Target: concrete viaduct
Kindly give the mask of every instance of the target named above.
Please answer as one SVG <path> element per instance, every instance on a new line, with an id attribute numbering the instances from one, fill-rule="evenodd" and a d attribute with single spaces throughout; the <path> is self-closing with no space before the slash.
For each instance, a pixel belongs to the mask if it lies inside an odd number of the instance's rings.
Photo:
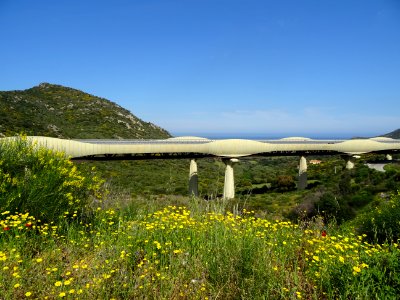
<path id="1" fill-rule="evenodd" d="M 382 153 L 387 155 L 387 159 L 391 160 L 391 154 L 400 152 L 400 140 L 381 137 L 366 139 L 336 140 L 316 140 L 300 137 L 293 137 L 274 140 L 257 140 L 231 139 L 213 140 L 196 137 L 182 137 L 154 140 L 113 140 L 99 139 L 85 140 L 71 140 L 37 136 L 29 136 L 28 139 L 40 146 L 62 152 L 72 159 L 95 160 L 126 160 L 149 159 L 166 159 L 170 158 L 179 159 L 190 159 L 189 182 L 189 194 L 198 196 L 198 180 L 196 159 L 207 157 L 221 157 L 226 166 L 223 198 L 234 198 L 235 193 L 234 186 L 234 175 L 233 166 L 241 157 L 254 156 L 300 156 L 299 169 L 299 180 L 298 187 L 303 190 L 307 184 L 307 155 L 335 155 L 340 154 L 346 161 L 346 168 L 351 170 L 354 166 L 354 158 L 358 155 L 368 153 Z M 0 142 L 15 138 L 17 137 L 0 138 Z"/>

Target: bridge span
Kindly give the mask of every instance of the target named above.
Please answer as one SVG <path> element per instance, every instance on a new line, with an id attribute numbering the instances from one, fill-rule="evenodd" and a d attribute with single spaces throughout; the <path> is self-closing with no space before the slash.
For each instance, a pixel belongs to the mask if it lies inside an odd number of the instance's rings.
<path id="1" fill-rule="evenodd" d="M 220 157 L 226 164 L 224 198 L 234 198 L 234 179 L 233 166 L 241 157 L 254 156 L 299 156 L 299 182 L 298 186 L 301 190 L 307 186 L 307 155 L 342 155 L 346 160 L 346 168 L 350 169 L 354 167 L 354 157 L 361 154 L 370 153 L 381 153 L 386 154 L 388 159 L 391 159 L 391 155 L 400 151 L 400 140 L 381 137 L 366 139 L 336 140 L 317 140 L 301 137 L 292 137 L 274 140 L 259 140 L 229 139 L 213 140 L 197 137 L 180 137 L 165 139 L 141 140 L 94 139 L 80 140 L 63 139 L 38 136 L 28 136 L 28 140 L 40 146 L 65 153 L 70 159 L 97 160 L 124 160 L 147 159 L 190 159 L 189 182 L 189 191 L 191 195 L 197 196 L 197 166 L 196 159 L 206 157 Z M 0 142 L 18 138 L 18 137 L 0 138 Z"/>

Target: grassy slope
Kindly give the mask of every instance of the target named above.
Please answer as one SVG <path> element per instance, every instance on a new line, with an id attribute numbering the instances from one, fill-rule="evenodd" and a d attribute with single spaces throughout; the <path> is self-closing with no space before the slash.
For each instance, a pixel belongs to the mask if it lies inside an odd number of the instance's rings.
<path id="1" fill-rule="evenodd" d="M 92 224 L 71 224 L 67 227 L 42 224 L 30 219 L 31 227 L 20 226 L 27 222 L 27 215 L 11 215 L 7 213 L 0 214 L 0 225 L 9 228 L 0 232 L 0 299 L 44 298 L 55 299 L 180 299 L 398 299 L 400 267 L 399 263 L 400 251 L 396 244 L 372 245 L 365 242 L 362 236 L 355 236 L 349 231 L 340 232 L 332 228 L 326 228 L 327 236 L 321 236 L 322 223 L 309 222 L 306 229 L 284 221 L 271 221 L 261 218 L 254 218 L 252 212 L 244 212 L 239 215 L 225 212 L 224 202 L 187 201 L 182 208 L 147 199 L 142 203 L 133 202 L 122 210 L 117 209 L 118 203 L 113 202 L 113 208 L 96 210 Z"/>

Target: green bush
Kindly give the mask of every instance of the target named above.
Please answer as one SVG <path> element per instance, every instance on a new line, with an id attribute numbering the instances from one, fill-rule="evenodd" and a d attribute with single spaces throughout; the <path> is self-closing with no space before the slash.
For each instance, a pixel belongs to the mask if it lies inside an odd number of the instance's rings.
<path id="1" fill-rule="evenodd" d="M 349 197 L 348 204 L 352 207 L 358 208 L 362 207 L 371 202 L 372 202 L 373 198 L 373 197 L 372 193 L 367 190 L 362 190 L 360 191 L 354 195 Z"/>
<path id="2" fill-rule="evenodd" d="M 339 204 L 336 198 L 332 193 L 328 192 L 324 194 L 323 194 L 319 201 L 315 203 L 316 208 L 320 213 L 324 215 L 326 219 L 336 216 L 338 211 L 339 211 Z"/>
<path id="3" fill-rule="evenodd" d="M 397 241 L 400 237 L 400 191 L 398 191 L 397 194 L 392 195 L 392 197 L 388 200 L 384 200 L 374 209 L 364 215 L 359 219 L 358 224 L 358 229 L 359 233 L 366 234 L 370 240 L 375 241 L 381 242 L 388 241 Z"/>
<path id="4" fill-rule="evenodd" d="M 101 195 L 101 180 L 95 176 L 78 170 L 76 166 L 62 153 L 56 153 L 48 149 L 39 147 L 31 142 L 25 136 L 9 139 L 3 139 L 0 143 L 0 211 L 27 212 L 44 222 L 58 221 L 60 218 L 73 219 L 82 217 L 92 196 L 99 199 Z"/>

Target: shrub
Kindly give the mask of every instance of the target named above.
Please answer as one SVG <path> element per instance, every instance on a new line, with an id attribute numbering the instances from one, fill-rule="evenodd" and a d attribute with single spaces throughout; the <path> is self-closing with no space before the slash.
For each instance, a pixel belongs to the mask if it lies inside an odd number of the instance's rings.
<path id="1" fill-rule="evenodd" d="M 393 241 L 397 241 L 400 237 L 400 193 L 398 190 L 397 194 L 392 195 L 392 197 L 388 200 L 384 200 L 374 209 L 362 216 L 358 221 L 358 231 L 367 235 L 370 240 L 381 242 L 395 240 Z"/>
<path id="2" fill-rule="evenodd" d="M 296 186 L 295 180 L 294 180 L 293 176 L 287 175 L 279 175 L 276 179 L 275 186 L 277 191 L 280 192 L 294 190 Z"/>
<path id="3" fill-rule="evenodd" d="M 44 222 L 57 221 L 61 218 L 81 218 L 85 212 L 91 196 L 100 197 L 101 181 L 95 176 L 79 170 L 63 153 L 56 153 L 48 149 L 38 146 L 31 142 L 25 137 L 18 137 L 0 141 L 0 211 L 27 212 Z"/>
<path id="4" fill-rule="evenodd" d="M 323 214 L 326 218 L 330 218 L 331 217 L 336 216 L 337 213 L 339 209 L 339 204 L 335 196 L 331 193 L 327 192 L 328 193 L 323 194 L 319 201 L 315 203 L 315 205 L 318 211 Z"/>
<path id="5" fill-rule="evenodd" d="M 348 204 L 352 207 L 360 208 L 373 201 L 373 197 L 372 193 L 367 190 L 361 190 L 356 194 L 352 196 L 349 197 Z"/>

